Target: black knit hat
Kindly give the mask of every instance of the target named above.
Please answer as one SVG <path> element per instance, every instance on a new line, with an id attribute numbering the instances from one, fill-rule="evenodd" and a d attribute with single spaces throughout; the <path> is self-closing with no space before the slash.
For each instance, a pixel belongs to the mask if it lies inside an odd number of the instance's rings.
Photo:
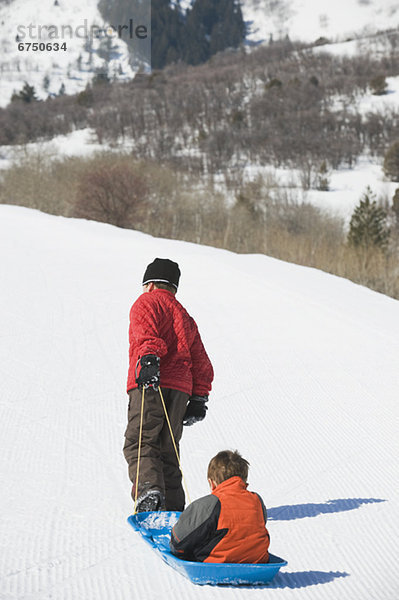
<path id="1" fill-rule="evenodd" d="M 168 259 L 156 258 L 153 262 L 148 265 L 144 274 L 142 286 L 152 282 L 160 282 L 173 285 L 177 290 L 180 276 L 180 270 L 178 264 Z"/>

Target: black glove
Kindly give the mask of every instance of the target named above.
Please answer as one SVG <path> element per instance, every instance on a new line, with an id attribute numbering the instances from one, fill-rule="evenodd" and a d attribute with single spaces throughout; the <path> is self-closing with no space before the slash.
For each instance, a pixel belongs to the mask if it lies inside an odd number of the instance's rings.
<path id="1" fill-rule="evenodd" d="M 183 421 L 183 425 L 187 426 L 191 426 L 195 423 L 204 419 L 206 415 L 207 407 L 205 404 L 208 400 L 208 396 L 197 396 L 195 395 L 190 397 L 187 407 L 185 415 Z"/>
<path id="2" fill-rule="evenodd" d="M 158 389 L 160 381 L 160 358 L 155 355 L 149 354 L 141 357 L 137 363 L 136 368 L 136 382 L 138 385 L 139 389 L 147 388 L 151 385 L 155 391 Z M 139 363 L 141 367 L 138 377 L 137 374 L 137 367 Z"/>

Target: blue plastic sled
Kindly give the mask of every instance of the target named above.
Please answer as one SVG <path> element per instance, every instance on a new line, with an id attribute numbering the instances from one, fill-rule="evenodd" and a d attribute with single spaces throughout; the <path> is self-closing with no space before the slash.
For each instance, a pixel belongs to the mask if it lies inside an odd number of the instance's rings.
<path id="1" fill-rule="evenodd" d="M 282 566 L 286 566 L 287 562 L 276 556 L 270 554 L 270 562 L 266 564 L 220 563 L 207 563 L 186 561 L 178 558 L 170 552 L 169 545 L 171 529 L 177 521 L 181 513 L 177 512 L 145 512 L 130 516 L 128 520 L 133 529 L 140 533 L 143 538 L 160 556 L 166 563 L 195 584 L 204 585 L 260 585 L 270 582 Z"/>

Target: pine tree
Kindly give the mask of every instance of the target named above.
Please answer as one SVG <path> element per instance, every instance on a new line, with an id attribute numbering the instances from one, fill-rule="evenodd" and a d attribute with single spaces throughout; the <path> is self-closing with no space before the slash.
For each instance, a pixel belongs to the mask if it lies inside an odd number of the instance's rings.
<path id="1" fill-rule="evenodd" d="M 245 37 L 246 29 L 240 5 L 237 0 L 196 0 L 191 10 L 187 14 L 185 37 L 184 60 L 190 64 L 198 64 L 207 60 L 214 54 L 230 47 L 234 48 L 239 46 Z"/>
<path id="2" fill-rule="evenodd" d="M 368 185 L 361 199 L 359 204 L 355 209 L 351 218 L 348 236 L 348 243 L 355 247 L 372 248 L 372 247 L 384 249 L 386 247 L 389 237 L 389 231 L 387 225 L 387 212 L 377 204 L 375 195 Z"/>
<path id="3" fill-rule="evenodd" d="M 393 181 L 399 181 L 399 141 L 395 141 L 390 147 L 386 153 L 384 158 L 384 162 L 383 169 L 386 176 Z"/>
<path id="4" fill-rule="evenodd" d="M 43 87 L 45 91 L 48 91 L 50 83 L 50 79 L 48 74 L 46 74 L 43 79 Z"/>
<path id="5" fill-rule="evenodd" d="M 240 3 L 235 0 L 224 0 L 224 2 L 219 3 L 220 9 L 220 13 L 219 20 L 222 24 L 221 32 L 223 43 L 222 50 L 226 48 L 236 48 L 243 42 L 246 32 L 246 28 L 241 10 Z"/>
<path id="6" fill-rule="evenodd" d="M 398 187 L 395 191 L 392 201 L 392 208 L 395 218 L 396 223 L 399 227 L 399 189 Z"/>
<path id="7" fill-rule="evenodd" d="M 114 50 L 115 50 L 112 38 L 113 37 L 107 36 L 100 40 L 100 43 L 97 52 L 98 56 L 103 59 L 108 64 L 112 59 Z"/>
<path id="8" fill-rule="evenodd" d="M 156 69 L 160 69 L 173 60 L 177 60 L 182 57 L 182 46 L 184 22 L 181 14 L 177 6 L 171 6 L 169 0 L 152 0 L 151 9 L 151 57 L 152 67 Z"/>
<path id="9" fill-rule="evenodd" d="M 20 100 L 24 101 L 22 102 L 30 103 L 38 100 L 35 89 L 34 87 L 25 82 L 23 87 L 21 91 L 17 93 L 15 91 L 11 97 L 11 101 Z"/>
<path id="10" fill-rule="evenodd" d="M 205 31 L 204 25 L 200 22 L 196 22 L 196 18 L 190 16 L 184 29 L 182 37 L 182 58 L 185 63 L 193 65 L 197 65 L 205 62 L 210 58 L 209 41 L 208 37 Z"/>
<path id="11" fill-rule="evenodd" d="M 246 31 L 239 0 L 195 0 L 184 15 L 177 0 L 173 3 L 169 0 L 151 0 L 151 60 L 153 69 L 161 69 L 171 62 L 183 61 L 189 64 L 199 64 L 205 62 L 215 53 L 231 47 L 238 47 L 244 39 Z M 100 0 L 99 8 L 104 19 L 111 23 L 127 23 L 132 13 L 131 1 L 127 0 Z M 145 17 L 146 12 L 143 8 L 145 2 L 137 0 L 133 1 L 135 18 L 140 23 L 140 10 Z M 138 50 L 131 40 L 126 39 L 131 54 Z M 86 47 L 86 51 L 92 51 Z"/>
<path id="12" fill-rule="evenodd" d="M 91 36 L 90 36 L 86 38 L 84 45 L 84 49 L 89 55 L 88 64 L 91 66 L 93 62 L 93 51 L 94 53 L 93 46 L 93 40 Z"/>

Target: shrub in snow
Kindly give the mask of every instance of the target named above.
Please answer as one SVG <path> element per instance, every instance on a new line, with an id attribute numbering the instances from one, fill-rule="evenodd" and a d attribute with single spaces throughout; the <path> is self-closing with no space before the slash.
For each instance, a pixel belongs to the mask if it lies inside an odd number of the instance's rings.
<path id="1" fill-rule="evenodd" d="M 350 245 L 357 247 L 370 248 L 374 247 L 379 248 L 385 248 L 389 238 L 389 230 L 387 226 L 387 213 L 382 207 L 378 206 L 375 196 L 369 186 L 361 197 L 359 205 L 355 209 L 352 215 L 350 223 L 350 229 L 348 235 L 348 241 Z"/>
<path id="2" fill-rule="evenodd" d="M 283 84 L 282 83 L 280 79 L 276 78 L 273 78 L 265 84 L 265 89 L 277 88 L 281 88 Z"/>
<path id="3" fill-rule="evenodd" d="M 374 95 L 383 95 L 387 93 L 387 83 L 384 75 L 379 75 L 375 77 L 370 81 L 370 87 L 373 94 Z"/>
<path id="4" fill-rule="evenodd" d="M 317 38 L 314 43 L 315 46 L 319 46 L 326 45 L 331 43 L 329 39 L 325 37 L 321 36 L 322 37 Z"/>

